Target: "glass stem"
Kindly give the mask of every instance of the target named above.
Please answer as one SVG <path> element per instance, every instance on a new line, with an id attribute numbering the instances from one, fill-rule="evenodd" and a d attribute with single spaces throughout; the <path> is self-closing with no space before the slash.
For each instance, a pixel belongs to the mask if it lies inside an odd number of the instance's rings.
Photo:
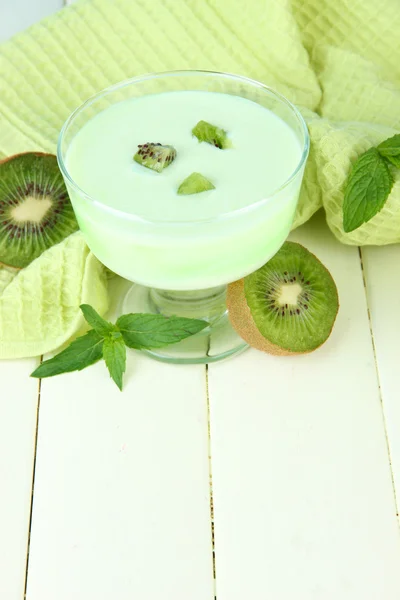
<path id="1" fill-rule="evenodd" d="M 152 288 L 149 293 L 150 297 L 150 302 L 154 311 L 167 316 L 177 315 L 183 317 L 203 319 L 214 322 L 225 314 L 226 310 L 226 285 L 202 290 L 187 291 L 161 290 Z"/>

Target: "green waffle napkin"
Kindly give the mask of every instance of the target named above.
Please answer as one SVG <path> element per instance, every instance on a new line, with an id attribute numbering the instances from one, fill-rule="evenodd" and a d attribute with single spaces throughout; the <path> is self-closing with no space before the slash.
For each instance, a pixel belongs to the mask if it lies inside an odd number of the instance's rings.
<path id="1" fill-rule="evenodd" d="M 397 0 L 254 0 L 246 3 L 240 0 L 83 0 L 63 10 L 2 45 L 0 52 L 0 157 L 27 150 L 55 151 L 58 132 L 71 111 L 92 94 L 117 81 L 146 72 L 190 68 L 230 71 L 257 79 L 280 91 L 300 107 L 308 123 L 312 142 L 295 223 L 299 226 L 323 205 L 329 227 L 341 242 L 352 244 L 386 244 L 400 241 L 400 177 L 397 171 L 395 184 L 384 209 L 369 222 L 353 232 L 345 234 L 342 227 L 343 188 L 352 161 L 367 148 L 400 131 L 400 8 Z M 79 305 L 82 301 L 91 302 L 103 313 L 107 305 L 107 294 L 101 267 L 87 249 L 79 233 L 42 255 L 10 282 L 10 273 L 0 273 L 0 357 L 30 356 L 53 349 L 66 341 L 80 326 Z M 39 295 L 39 300 L 32 302 L 32 289 Z M 45 300 L 47 293 L 54 299 L 52 303 Z"/>
<path id="2" fill-rule="evenodd" d="M 68 236 L 65 241 L 49 249 L 38 259 L 7 281 L 5 277 L 0 278 L 0 358 L 35 356 L 43 354 L 59 347 L 75 333 L 85 325 L 79 306 L 83 303 L 92 304 L 98 312 L 103 313 L 108 309 L 107 281 L 103 267 L 87 247 L 80 232 Z"/>

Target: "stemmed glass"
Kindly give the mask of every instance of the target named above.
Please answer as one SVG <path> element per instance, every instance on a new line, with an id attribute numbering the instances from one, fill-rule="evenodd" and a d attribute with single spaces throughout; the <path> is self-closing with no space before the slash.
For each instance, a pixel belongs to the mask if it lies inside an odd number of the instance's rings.
<path id="1" fill-rule="evenodd" d="M 58 159 L 81 230 L 89 247 L 99 260 L 111 270 L 132 283 L 121 301 L 121 312 L 146 312 L 206 319 L 209 323 L 208 327 L 191 338 L 165 348 L 145 351 L 154 358 L 172 363 L 207 363 L 222 359 L 244 350 L 247 346 L 230 325 L 226 304 L 226 286 L 260 267 L 276 253 L 286 239 L 292 225 L 309 148 L 309 136 L 305 122 L 297 108 L 281 95 L 259 82 L 232 74 L 202 71 L 175 71 L 145 75 L 119 83 L 91 97 L 68 118 L 60 134 L 57 153 Z M 79 187 L 68 169 L 66 157 L 72 140 L 84 125 L 97 114 L 117 102 L 145 95 L 177 90 L 198 90 L 223 93 L 244 97 L 266 107 L 287 123 L 298 139 L 302 149 L 297 166 L 288 178 L 278 188 L 262 197 L 251 198 L 245 207 L 221 214 L 214 218 L 186 221 L 146 219 L 138 215 L 118 210 L 102 203 Z"/>

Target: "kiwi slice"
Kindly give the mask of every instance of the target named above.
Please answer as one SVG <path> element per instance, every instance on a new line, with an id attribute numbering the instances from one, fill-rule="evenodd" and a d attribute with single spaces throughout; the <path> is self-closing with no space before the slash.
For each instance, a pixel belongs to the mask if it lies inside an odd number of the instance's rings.
<path id="1" fill-rule="evenodd" d="M 220 149 L 225 149 L 231 147 L 231 143 L 227 136 L 227 132 L 220 128 L 205 121 L 201 120 L 196 125 L 192 130 L 192 134 L 201 142 L 205 142 L 211 144 Z"/>
<path id="2" fill-rule="evenodd" d="M 146 143 L 138 146 L 138 150 L 133 158 L 136 162 L 147 168 L 151 169 L 159 173 L 171 164 L 176 157 L 177 153 L 174 147 L 169 145 L 163 145 L 160 143 Z"/>
<path id="3" fill-rule="evenodd" d="M 78 226 L 65 184 L 54 155 L 34 152 L 30 152 L 12 156 L 0 162 L 0 262 L 18 268 L 22 268 L 28 265 L 44 251 L 77 230 Z"/>
<path id="4" fill-rule="evenodd" d="M 274 354 L 280 355 L 305 353 L 315 350 L 328 339 L 335 321 L 339 306 L 337 289 L 334 280 L 324 265 L 310 252 L 298 243 L 286 242 L 274 257 L 262 267 L 245 278 L 228 286 L 228 306 L 231 322 L 243 339 L 256 348 Z"/>
<path id="5" fill-rule="evenodd" d="M 195 194 L 210 190 L 215 189 L 215 186 L 205 177 L 201 173 L 194 172 L 186 178 L 180 185 L 177 191 L 178 195 L 188 195 Z"/>

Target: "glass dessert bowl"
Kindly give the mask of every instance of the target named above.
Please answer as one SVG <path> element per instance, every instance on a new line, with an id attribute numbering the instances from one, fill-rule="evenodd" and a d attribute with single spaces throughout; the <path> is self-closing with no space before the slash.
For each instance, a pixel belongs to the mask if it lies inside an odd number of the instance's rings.
<path id="1" fill-rule="evenodd" d="M 141 76 L 115 85 L 90 98 L 69 117 L 60 134 L 57 153 L 59 162 L 81 230 L 89 247 L 98 259 L 111 270 L 132 283 L 121 303 L 121 313 L 146 312 L 206 319 L 210 326 L 192 337 L 169 347 L 145 351 L 156 359 L 177 363 L 204 363 L 220 360 L 243 350 L 247 346 L 230 325 L 225 299 L 227 285 L 259 268 L 277 252 L 287 237 L 292 224 L 309 149 L 309 138 L 306 125 L 299 111 L 284 97 L 260 83 L 243 77 L 222 73 L 199 71 L 177 71 Z M 132 160 L 139 146 L 152 141 L 173 146 L 177 156 L 160 173 Z M 227 148 L 196 139 L 191 130 L 202 120 L 227 131 Z M 213 184 L 213 189 L 181 196 L 177 191 L 183 180 L 193 172 L 199 172 Z"/>

